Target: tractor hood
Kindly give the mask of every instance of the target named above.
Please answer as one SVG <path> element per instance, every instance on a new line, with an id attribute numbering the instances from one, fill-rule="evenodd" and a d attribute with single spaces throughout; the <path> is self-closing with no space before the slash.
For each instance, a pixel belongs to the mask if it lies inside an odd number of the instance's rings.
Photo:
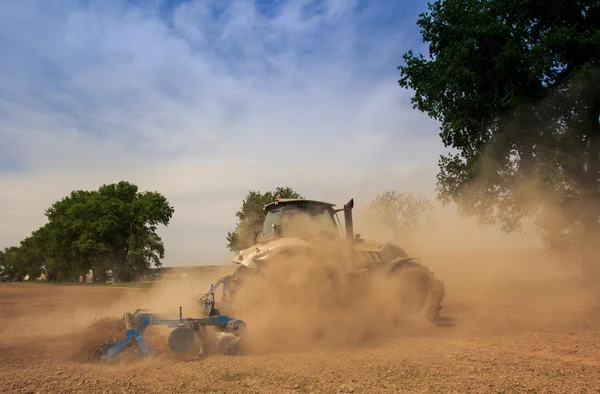
<path id="1" fill-rule="evenodd" d="M 382 252 L 382 251 L 386 243 L 379 241 L 367 239 L 357 239 L 354 243 L 354 249 L 360 257 L 365 263 L 381 263 L 387 260 Z"/>
<path id="2" fill-rule="evenodd" d="M 360 252 L 365 251 L 377 252 L 381 250 L 385 244 L 384 242 L 374 240 L 366 239 L 361 239 L 357 241 L 356 241 L 354 245 L 355 250 Z"/>
<path id="3" fill-rule="evenodd" d="M 367 239 L 359 239 L 354 244 L 354 249 L 362 258 L 366 262 L 386 262 L 396 258 L 408 258 L 409 256 L 403 248 L 393 243 Z"/>
<path id="4" fill-rule="evenodd" d="M 251 268 L 256 267 L 256 262 L 260 262 L 268 259 L 278 254 L 283 251 L 295 250 L 300 251 L 307 251 L 315 248 L 307 242 L 297 238 L 289 237 L 275 239 L 264 243 L 255 245 L 239 252 L 232 261 L 234 264 L 241 264 Z M 391 243 L 368 239 L 358 239 L 353 242 L 353 249 L 365 263 L 382 263 L 398 257 L 409 257 L 401 247 Z"/>
<path id="5" fill-rule="evenodd" d="M 240 251 L 232 261 L 233 263 L 245 265 L 250 268 L 254 267 L 257 261 L 261 261 L 271 257 L 283 251 L 292 249 L 297 250 L 307 250 L 313 248 L 307 242 L 297 238 L 279 238 L 260 244 L 254 245 L 244 250 Z"/>

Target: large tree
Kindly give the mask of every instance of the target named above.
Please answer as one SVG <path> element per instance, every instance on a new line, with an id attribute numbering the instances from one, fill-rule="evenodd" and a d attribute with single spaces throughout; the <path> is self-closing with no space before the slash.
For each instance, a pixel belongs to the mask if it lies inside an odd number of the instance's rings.
<path id="1" fill-rule="evenodd" d="M 5 262 L 7 274 L 19 278 L 29 275 L 36 278 L 42 271 L 50 281 L 78 280 L 91 270 L 96 280 L 101 282 L 105 281 L 109 272 L 116 281 L 130 281 L 146 273 L 151 266 L 161 266 L 165 251 L 161 238 L 156 232 L 159 225 L 168 226 L 174 211 L 164 196 L 156 192 L 139 192 L 137 186 L 128 182 L 122 181 L 115 184 L 102 185 L 97 191 L 77 190 L 49 207 L 45 213 L 49 221 L 22 241 L 19 247 L 10 248 L 6 250 Z"/>
<path id="2" fill-rule="evenodd" d="M 478 216 L 485 223 L 499 222 L 506 231 L 518 230 L 523 218 L 534 216 L 549 246 L 564 248 L 598 245 L 600 208 L 600 63 L 600 3 L 596 0 L 443 0 L 436 0 L 418 20 L 423 39 L 429 46 L 429 58 L 408 52 L 404 55 L 405 64 L 400 67 L 400 87 L 414 89 L 412 101 L 415 107 L 441 122 L 441 141 L 455 152 L 442 157 L 439 162 L 438 189 L 441 202 L 456 202 L 463 214 Z"/>
<path id="3" fill-rule="evenodd" d="M 227 234 L 227 246 L 230 251 L 242 250 L 251 246 L 253 241 L 255 231 L 261 230 L 265 215 L 263 208 L 266 204 L 273 202 L 278 195 L 281 198 L 304 198 L 290 187 L 277 187 L 275 190 L 262 193 L 258 191 L 249 191 L 242 203 L 241 208 L 235 214 L 238 219 L 235 229 Z"/>
<path id="4" fill-rule="evenodd" d="M 57 202 L 46 211 L 52 236 L 52 244 L 56 246 L 52 254 L 55 260 L 67 265 L 72 272 L 93 270 L 95 278 L 104 279 L 108 270 L 117 281 L 130 281 L 142 275 L 153 265 L 159 267 L 165 253 L 164 246 L 160 237 L 156 232 L 158 225 L 168 226 L 174 211 L 164 196 L 156 192 L 139 192 L 137 186 L 128 182 L 122 181 L 115 184 L 102 185 L 97 191 L 73 191 L 69 197 Z"/>

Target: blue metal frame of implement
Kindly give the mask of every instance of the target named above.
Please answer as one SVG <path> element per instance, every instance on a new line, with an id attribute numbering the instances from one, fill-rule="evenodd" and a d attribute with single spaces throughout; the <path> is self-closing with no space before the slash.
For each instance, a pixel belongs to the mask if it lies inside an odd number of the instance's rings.
<path id="1" fill-rule="evenodd" d="M 209 293 L 201 297 L 198 303 L 202 306 L 207 317 L 199 318 L 183 318 L 182 307 L 179 307 L 179 319 L 165 319 L 160 316 L 141 309 L 136 310 L 133 314 L 129 313 L 124 314 L 125 325 L 127 330 L 125 337 L 118 341 L 109 341 L 98 348 L 92 355 L 92 360 L 107 361 L 113 363 L 119 362 L 120 353 L 135 342 L 138 346 L 140 359 L 153 354 L 143 336 L 143 331 L 150 325 L 163 325 L 174 329 L 169 335 L 168 341 L 169 349 L 187 361 L 194 361 L 207 352 L 206 346 L 219 353 L 228 354 L 236 354 L 238 343 L 246 331 L 246 325 L 243 321 L 220 314 L 215 304 L 214 297 L 214 291 L 219 285 L 224 284 L 224 296 L 227 290 L 226 283 L 229 278 L 221 278 L 216 284 L 211 286 Z M 207 327 L 213 327 L 216 331 L 213 341 L 207 339 L 206 331 Z"/>

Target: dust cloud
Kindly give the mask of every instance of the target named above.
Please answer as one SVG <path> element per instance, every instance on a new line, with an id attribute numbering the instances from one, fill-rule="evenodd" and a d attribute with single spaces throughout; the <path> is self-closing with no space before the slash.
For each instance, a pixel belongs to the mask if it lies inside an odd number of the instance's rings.
<path id="1" fill-rule="evenodd" d="M 418 258 L 422 264 L 432 270 L 437 278 L 445 283 L 446 295 L 441 313 L 442 319 L 450 319 L 465 312 L 462 305 L 469 305 L 469 313 L 475 316 L 483 315 L 488 310 L 506 311 L 507 305 L 526 311 L 531 310 L 538 318 L 537 323 L 529 322 L 530 326 L 523 325 L 523 330 L 537 324 L 536 328 L 544 329 L 543 324 L 556 321 L 567 311 L 571 313 L 589 313 L 600 305 L 600 295 L 597 284 L 586 281 L 590 274 L 585 272 L 584 258 L 598 255 L 598 240 L 590 242 L 585 234 L 580 233 L 581 241 L 558 252 L 547 247 L 548 234 L 560 234 L 572 217 L 572 212 L 564 207 L 556 198 L 545 193 L 540 180 L 532 177 L 516 182 L 511 191 L 519 211 L 515 216 L 522 218 L 520 231 L 506 232 L 499 225 L 489 224 L 484 228 L 476 218 L 469 218 L 460 214 L 456 204 L 442 206 L 433 196 L 429 196 L 434 203 L 433 222 L 412 232 L 405 239 L 393 240 L 383 223 L 378 223 L 371 218 L 366 219 L 364 207 L 372 200 L 358 193 L 355 211 L 354 230 L 364 238 L 393 242 L 402 247 L 410 256 Z M 468 330 L 476 331 L 488 323 L 469 321 Z M 484 170 L 475 182 L 485 182 L 487 174 Z M 464 198 L 469 199 L 468 193 L 476 192 L 477 185 L 473 185 L 473 190 L 466 189 Z M 466 322 L 457 321 L 453 323 L 464 329 Z M 508 211 L 498 213 L 500 217 L 508 215 Z M 397 192 L 412 192 L 398 187 Z M 367 184 L 361 189 L 366 190 L 373 189 Z M 593 264 L 598 268 L 597 256 Z"/>
<path id="2" fill-rule="evenodd" d="M 84 286 L 23 285 L 23 296 L 31 298 L 27 304 L 21 304 L 18 297 L 3 301 L 18 304 L 20 309 L 14 309 L 9 319 L 4 319 L 0 325 L 0 341 L 10 340 L 10 344 L 16 349 L 14 355 L 17 359 L 31 357 L 60 361 L 89 362 L 91 355 L 96 348 L 107 341 L 117 341 L 124 338 L 126 332 L 123 316 L 126 312 L 132 313 L 137 309 L 143 309 L 175 319 L 179 318 L 179 307 L 182 307 L 184 317 L 202 317 L 201 309 L 197 302 L 200 296 L 208 291 L 211 283 L 222 273 L 230 272 L 231 267 L 217 268 L 204 272 L 179 275 L 166 275 L 149 290 L 103 286 Z M 144 335 L 151 345 L 164 354 L 166 350 L 167 337 L 171 330 L 167 327 L 151 326 L 146 329 Z M 51 297 L 32 298 L 31 293 L 46 293 L 50 289 Z M 68 297 L 70 291 L 79 292 L 79 297 Z"/>
<path id="3" fill-rule="evenodd" d="M 249 330 L 242 343 L 242 352 L 253 354 L 276 352 L 300 352 L 309 349 L 334 349 L 365 346 L 405 336 L 422 335 L 438 328 L 420 316 L 413 316 L 403 309 L 399 300 L 408 295 L 409 284 L 400 278 L 375 275 L 361 280 L 350 275 L 352 268 L 343 261 L 333 259 L 317 262 L 307 259 L 295 258 L 269 267 L 268 275 L 255 277 L 238 291 L 231 316 L 246 321 Z M 469 304 L 473 314 L 492 308 L 500 308 L 508 304 L 522 308 L 535 308 L 537 316 L 551 320 L 560 315 L 559 309 L 587 311 L 596 304 L 596 295 L 578 281 L 581 272 L 571 259 L 550 253 L 544 246 L 541 235 L 531 223 L 526 224 L 526 234 L 507 234 L 496 228 L 482 229 L 474 219 L 467 219 L 457 214 L 455 208 L 436 205 L 434 225 L 413 232 L 409 240 L 396 242 L 410 255 L 416 257 L 445 284 L 446 294 L 441 312 L 442 320 L 461 314 L 460 305 Z M 190 273 L 166 275 L 149 290 L 93 288 L 86 300 L 72 300 L 70 305 L 57 305 L 35 316 L 28 314 L 15 317 L 0 330 L 0 335 L 25 345 L 27 338 L 65 336 L 46 345 L 46 351 L 58 355 L 58 348 L 69 342 L 69 350 L 60 357 L 84 363 L 95 347 L 107 340 L 118 339 L 124 335 L 123 313 L 143 309 L 177 318 L 181 306 L 185 317 L 202 317 L 202 311 L 197 301 L 219 277 L 233 272 L 238 266 L 228 264 L 197 274 Z M 359 193 L 355 213 L 354 230 L 365 238 L 389 241 L 381 227 L 371 223 L 367 226 L 362 216 Z M 154 345 L 164 350 L 169 329 L 150 327 L 146 334 Z M 93 292 L 101 293 L 105 290 L 113 292 L 111 302 L 93 300 Z M 530 200 L 543 198 L 531 186 L 527 191 Z M 478 321 L 471 321 L 465 330 L 477 330 Z"/>
<path id="4" fill-rule="evenodd" d="M 391 277 L 383 275 L 367 275 L 356 277 L 334 261 L 318 261 L 304 257 L 297 256 L 262 267 L 259 275 L 254 276 L 236 291 L 233 312 L 236 318 L 244 319 L 250 329 L 244 341 L 244 350 L 254 353 L 298 351 L 309 349 L 328 349 L 371 344 L 407 333 L 414 329 L 432 327 L 422 315 L 414 315 L 400 304 L 401 298 L 413 296 L 408 290 L 407 282 L 401 277 Z"/>

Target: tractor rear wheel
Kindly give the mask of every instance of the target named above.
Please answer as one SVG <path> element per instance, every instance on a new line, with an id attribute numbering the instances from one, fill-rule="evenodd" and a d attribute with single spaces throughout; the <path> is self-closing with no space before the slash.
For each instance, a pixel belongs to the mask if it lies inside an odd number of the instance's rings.
<path id="1" fill-rule="evenodd" d="M 387 275 L 400 280 L 400 290 L 402 290 L 401 301 L 402 306 L 407 309 L 410 314 L 415 315 L 422 315 L 429 321 L 435 323 L 439 318 L 439 313 L 442 308 L 442 301 L 445 295 L 444 283 L 437 279 L 428 268 L 418 263 L 406 258 L 399 258 L 388 263 L 388 268 Z"/>

